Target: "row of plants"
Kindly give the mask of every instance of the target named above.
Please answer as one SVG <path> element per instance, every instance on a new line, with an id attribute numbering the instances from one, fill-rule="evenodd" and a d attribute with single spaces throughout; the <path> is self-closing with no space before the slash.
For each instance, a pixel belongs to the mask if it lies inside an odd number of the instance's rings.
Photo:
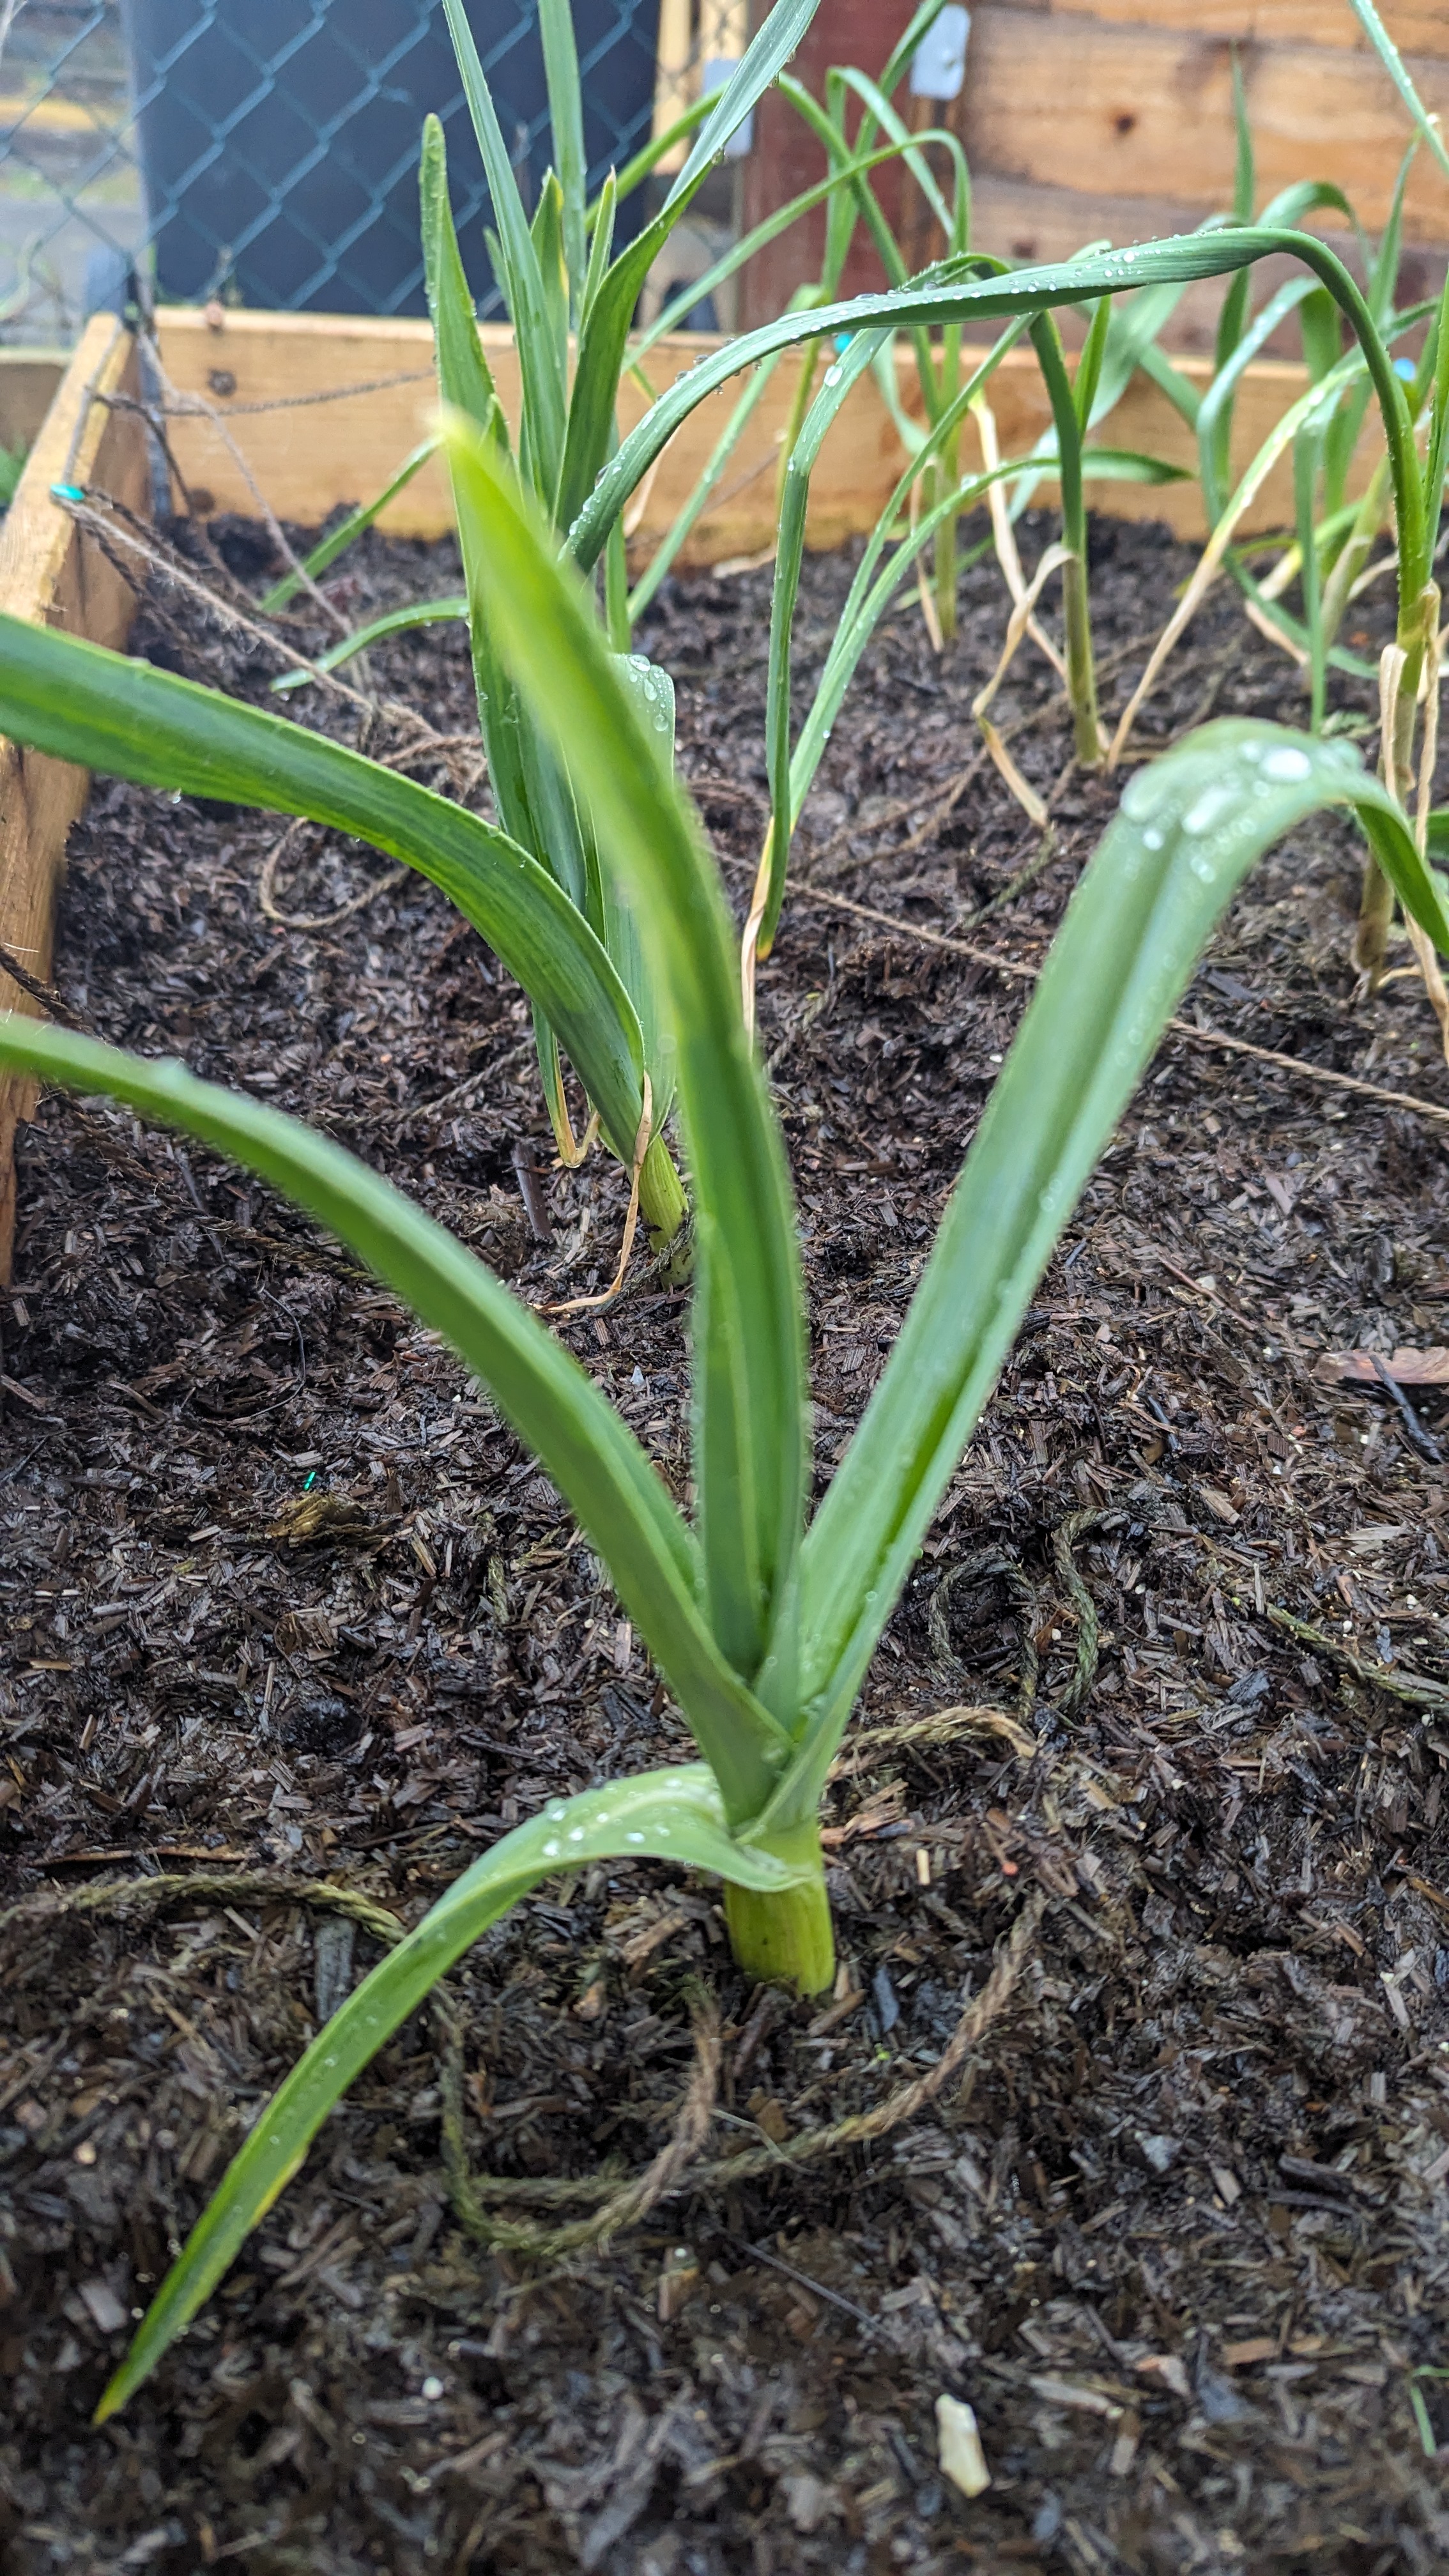
<path id="1" fill-rule="evenodd" d="M 475 321 L 436 127 L 423 137 L 421 203 L 445 456 L 452 479 L 491 819 L 305 726 L 56 632 L 0 617 L 0 726 L 23 744 L 140 783 L 309 817 L 402 860 L 436 883 L 494 950 L 533 1005 L 545 1101 L 564 1161 L 579 1155 L 563 1092 L 566 1061 L 657 1240 L 692 1269 L 692 1507 L 687 1511 L 571 1352 L 459 1241 L 337 1143 L 249 1098 L 27 1017 L 0 1020 L 0 1064 L 130 1105 L 234 1158 L 331 1231 L 458 1352 L 559 1489 L 678 1703 L 701 1759 L 558 1800 L 485 1853 L 335 2012 L 253 2127 L 149 2310 L 99 2409 L 119 2408 L 208 2296 L 350 2083 L 473 1940 L 532 1887 L 565 1869 L 647 1855 L 718 1876 L 735 1960 L 745 1975 L 819 1993 L 835 1970 L 818 1820 L 824 1784 L 878 1643 L 1052 1251 L 1227 902 L 1265 849 L 1324 806 L 1355 813 L 1369 854 L 1361 955 L 1372 979 L 1396 900 L 1429 967 L 1449 946 L 1432 779 L 1449 306 L 1395 310 L 1396 225 L 1372 259 L 1367 292 L 1301 221 L 1335 194 L 1299 191 L 1254 221 L 1246 135 L 1234 219 L 1181 238 L 1012 273 L 970 247 L 966 164 L 943 137 L 955 185 L 945 194 L 892 96 L 935 6 L 923 6 L 879 84 L 843 69 L 807 108 L 828 153 L 826 255 L 819 281 L 772 325 L 730 342 L 657 397 L 626 438 L 615 420 L 642 275 L 736 123 L 789 61 L 817 0 L 778 0 L 640 239 L 611 258 L 619 180 L 585 203 L 578 74 L 567 0 L 543 0 L 556 166 L 526 214 L 459 0 L 445 0 L 494 204 L 495 258 L 517 337 L 523 398 L 516 428 L 506 423 Z M 975 1137 L 893 1352 L 830 1486 L 814 1510 L 803 1288 L 788 1158 L 750 1025 L 754 973 L 785 900 L 791 836 L 844 692 L 885 610 L 918 565 L 943 644 L 954 617 L 962 514 L 997 493 L 992 541 L 1009 561 L 1010 512 L 1047 471 L 1060 485 L 1066 681 L 1078 758 L 1106 762 L 1096 696 L 1082 498 L 1088 473 L 1161 471 L 1088 442 L 1135 367 L 1174 374 L 1156 343 L 1176 296 L 1204 276 L 1230 280 L 1213 384 L 1194 412 L 1214 534 L 1204 564 L 1230 563 L 1252 608 L 1298 642 L 1276 589 L 1231 542 L 1253 472 L 1227 492 L 1232 396 L 1275 303 L 1300 315 L 1312 382 L 1274 437 L 1295 459 L 1309 728 L 1219 722 L 1137 770 L 1074 896 Z M 781 474 L 767 721 L 772 820 L 742 942 L 674 760 L 670 679 L 627 649 L 650 576 L 629 590 L 624 514 L 675 429 L 713 391 L 742 378 L 732 430 L 784 352 L 806 350 Z M 831 421 L 868 369 L 890 384 L 900 335 L 916 355 L 923 409 L 903 478 L 865 548 L 804 727 L 792 724 L 791 647 L 810 476 Z M 1345 499 L 1348 460 L 1370 403 L 1383 423 L 1386 468 L 1372 506 L 1394 537 L 1399 621 L 1382 673 L 1383 775 L 1326 725 L 1322 673 L 1378 521 Z M 961 439 L 1004 355 L 1024 333 L 1042 365 L 1054 427 L 1039 452 L 962 473 Z M 917 277 L 903 275 L 870 180 L 893 155 L 938 204 L 949 253 Z M 851 229 L 866 224 L 888 268 L 883 293 L 837 299 Z M 1246 286 L 1261 259 L 1287 254 L 1302 274 L 1253 321 Z M 1074 376 L 1054 316 L 1068 305 L 1089 315 Z M 1020 591 L 1006 645 L 1025 632 L 1036 601 Z M 1399 342 L 1423 334 L 1406 376 Z"/>

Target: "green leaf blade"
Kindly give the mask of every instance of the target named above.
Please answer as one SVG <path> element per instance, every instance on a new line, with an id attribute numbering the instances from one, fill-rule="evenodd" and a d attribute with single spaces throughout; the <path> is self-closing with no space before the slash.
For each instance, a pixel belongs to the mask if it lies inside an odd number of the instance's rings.
<path id="1" fill-rule="evenodd" d="M 586 171 L 581 80 L 570 0 L 538 0 L 538 14 L 553 143 L 553 162 L 561 190 L 564 245 L 571 300 L 576 312 L 581 302 L 587 269 L 586 220 Z"/>
<path id="2" fill-rule="evenodd" d="M 0 726 L 15 739 L 57 756 L 137 783 L 300 815 L 357 836 L 434 881 L 495 950 L 526 992 L 545 1009 L 598 1107 L 614 1151 L 629 1159 L 642 1105 L 642 1039 L 629 997 L 596 937 L 545 868 L 505 833 L 405 776 L 299 725 L 79 639 L 0 614 Z"/>
<path id="3" fill-rule="evenodd" d="M 1250 865 L 1285 830 L 1328 803 L 1353 806 L 1402 899 L 1439 945 L 1449 941 L 1443 892 L 1415 849 L 1403 813 L 1345 744 L 1315 742 L 1279 728 L 1236 720 L 1210 726 L 1138 774 L 1075 893 L 973 1145 L 899 1340 L 806 1541 L 803 1563 L 803 1690 L 818 1709 L 811 1756 L 794 1779 L 791 1796 L 812 1800 L 862 1673 L 1061 1230 L 1129 1100 L 1216 920 Z"/>
<path id="4" fill-rule="evenodd" d="M 901 288 L 784 317 L 738 339 L 702 362 L 661 396 L 604 467 L 592 493 L 568 532 L 570 549 L 582 570 L 591 568 L 627 498 L 684 418 L 731 376 L 788 346 L 876 327 L 913 331 L 1046 311 L 1159 284 L 1182 284 L 1233 272 L 1275 252 L 1296 256 L 1329 286 L 1363 347 L 1388 430 L 1403 543 L 1416 579 L 1424 542 L 1423 511 L 1404 394 L 1359 289 L 1335 254 L 1311 234 L 1255 226 L 1221 228 L 1123 250 L 1092 253 L 1064 263 L 972 279 L 931 275 Z"/>
<path id="5" fill-rule="evenodd" d="M 529 1890 L 565 1870 L 634 1857 L 673 1860 L 759 1892 L 784 1892 L 797 1876 L 779 1862 L 732 1839 L 725 1826 L 716 1788 L 705 1766 L 682 1766 L 610 1784 L 552 1804 L 484 1854 L 343 2002 L 266 2105 L 158 2291 L 127 2353 L 100 2400 L 95 2421 L 104 2422 L 127 2402 L 219 2283 L 244 2242 L 297 2172 L 316 2133 L 358 2074 L 470 1946 Z"/>
<path id="6" fill-rule="evenodd" d="M 662 732 L 643 723 L 574 577 L 566 575 L 517 491 L 466 423 L 449 418 L 443 427 L 456 478 L 469 489 L 499 644 L 539 723 L 548 727 L 593 811 L 602 847 L 631 900 L 655 982 L 675 1032 L 678 1088 L 697 1193 L 696 1270 L 704 1333 L 717 1318 L 726 1354 L 702 1369 L 696 1440 L 705 1583 L 711 1618 L 737 1669 L 748 1679 L 770 1666 L 774 1706 L 793 1711 L 793 1662 L 780 1623 L 793 1620 L 794 1580 L 808 1472 L 802 1302 L 793 1205 L 779 1132 L 743 1027 L 733 944 L 719 884 L 664 757 Z"/>
<path id="7" fill-rule="evenodd" d="M 468 607 L 466 596 L 459 594 L 411 603 L 385 613 L 340 639 L 316 658 L 315 669 L 334 672 L 368 649 L 393 637 L 434 623 L 466 622 Z M 313 672 L 305 667 L 281 674 L 270 683 L 273 694 L 290 694 L 313 683 Z"/>
<path id="8" fill-rule="evenodd" d="M 296 594 L 306 579 L 314 580 L 369 529 L 437 451 L 437 437 L 430 436 L 416 446 L 373 499 L 350 512 L 337 527 L 319 541 L 302 562 L 300 569 L 285 576 L 265 593 L 257 605 L 260 615 L 275 616 Z"/>
<path id="9" fill-rule="evenodd" d="M 500 279 L 515 332 L 526 435 L 523 468 L 539 495 L 549 504 L 557 490 L 564 445 L 566 394 L 556 328 L 530 228 L 483 67 L 462 0 L 443 0 L 444 10 L 493 205 L 499 251 Z"/>
<path id="10" fill-rule="evenodd" d="M 0 1061 L 78 1090 L 104 1093 L 199 1138 L 261 1176 L 343 1242 L 445 1340 L 491 1391 L 517 1433 L 550 1475 L 608 1570 L 623 1603 L 681 1702 L 734 1815 L 754 1813 L 786 1742 L 780 1730 L 723 1659 L 700 1610 L 699 1548 L 640 1444 L 576 1360 L 471 1252 L 385 1180 L 329 1139 L 245 1095 L 199 1081 L 179 1063 L 149 1061 L 19 1015 L 0 1015 Z"/>

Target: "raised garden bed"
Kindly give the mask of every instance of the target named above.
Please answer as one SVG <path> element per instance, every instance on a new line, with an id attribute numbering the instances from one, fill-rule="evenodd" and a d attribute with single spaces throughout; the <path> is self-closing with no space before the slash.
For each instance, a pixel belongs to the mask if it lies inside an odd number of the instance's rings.
<path id="1" fill-rule="evenodd" d="M 718 2576 L 822 2567 L 1432 2569 L 1449 2543 L 1429 2444 L 1448 2431 L 1439 2392 L 1446 2152 L 1449 1485 L 1390 1402 L 1324 1378 L 1326 1352 L 1440 1340 L 1449 1273 L 1445 1081 L 1421 995 L 1399 983 L 1360 1021 L 1344 1007 L 1353 841 L 1332 822 L 1302 830 L 1250 881 L 1061 1252 L 889 1633 L 829 1805 L 844 1981 L 823 2011 L 747 1994 L 730 1972 L 709 1887 L 603 1868 L 507 1919 L 358 2087 L 219 2299 L 115 2428 L 86 2427 L 109 2357 L 258 2099 L 371 1950 L 369 1904 L 412 1917 L 495 1832 L 557 1788 L 678 1753 L 678 1729 L 553 1495 L 451 1360 L 264 1191 L 105 1110 L 48 1103 L 23 1135 L 0 1506 L 12 1622 L 1 1823 L 21 1912 L 3 1925 L 0 2351 L 12 2384 L 0 2479 L 16 2576 L 108 2554 L 187 2574 L 200 2563 Z M 960 643 L 940 662 L 904 606 L 878 643 L 822 771 L 760 1011 L 802 1198 L 822 1457 L 834 1457 L 873 1381 L 1036 963 L 1116 791 L 1079 775 L 1049 674 L 1020 662 L 997 709 L 1055 827 L 1046 850 L 977 748 L 968 705 L 1000 649 L 1001 584 L 988 563 L 965 578 Z M 352 850 L 278 840 L 268 821 L 102 785 L 75 830 L 54 975 L 75 1017 L 315 1117 L 416 1191 L 537 1302 L 604 1284 L 624 1209 L 617 1169 L 552 1170 L 521 1005 L 439 897 Z M 681 755 L 732 886 L 745 890 L 758 846 L 767 571 L 678 580 L 642 639 L 679 681 Z M 689 2081 L 702 1988 L 720 2013 L 718 2111 L 694 2161 L 749 2155 L 736 2176 L 676 2191 L 606 2253 L 482 2250 L 459 2224 L 439 2124 L 455 2069 L 467 2162 L 512 2180 L 507 2217 L 546 2230 L 581 2215 L 546 2186 L 639 2172 L 667 2141 Z M 666 1467 L 683 1454 L 682 1302 L 640 1268 L 616 1308 L 562 1326 Z M 1294 679 L 1223 598 L 1210 606 L 1144 719 L 1144 750 L 1210 712 L 1296 713 Z M 1108 694 L 1127 687 L 1193 558 L 1161 530 L 1098 522 L 1093 591 Z M 269 671 L 237 631 L 163 587 L 144 606 L 136 648 L 257 697 Z M 373 682 L 449 735 L 471 724 L 464 640 L 443 628 L 376 655 Z M 356 613 L 450 586 L 445 543 L 415 532 L 350 558 Z M 926 2077 L 1015 1926 L 1015 1987 L 954 2082 L 887 2128 L 903 2088 Z M 933 2402 L 943 2390 L 975 2403 L 996 2485 L 969 2507 L 937 2475 Z M 848 570 L 824 555 L 808 567 L 801 649 L 828 631 Z M 256 589 L 273 569 L 263 531 L 214 522 L 231 573 Z M 883 2131 L 792 2162 L 804 2136 L 871 2112 Z"/>

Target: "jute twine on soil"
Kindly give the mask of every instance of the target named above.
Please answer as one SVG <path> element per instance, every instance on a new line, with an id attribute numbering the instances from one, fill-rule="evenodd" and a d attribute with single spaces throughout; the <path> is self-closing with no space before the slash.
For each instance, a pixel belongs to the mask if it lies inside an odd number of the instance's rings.
<path id="1" fill-rule="evenodd" d="M 670 2141 L 639 2182 L 620 2188 L 616 2178 L 515 2178 L 469 2175 L 463 2161 L 461 2044 L 451 2045 L 443 2073 L 445 2154 L 455 2211 L 467 2231 L 493 2245 L 546 2260 L 585 2244 L 598 2244 L 669 2196 L 700 2193 L 783 2172 L 886 2136 L 935 2099 L 1007 2009 L 1034 1943 L 1046 1901 L 1040 1891 L 1032 1891 L 996 1954 L 987 1982 L 966 2007 L 948 2044 L 935 2064 L 867 2112 L 726 2158 L 694 2165 L 689 2139 L 708 2130 L 718 2058 L 718 2033 L 696 2019 L 696 2071 Z M 523 2200 L 550 2207 L 603 2201 L 590 2220 L 554 2232 L 488 2218 L 486 2208 Z M 708 2109 L 701 2125 L 698 2106 L 708 2078 Z"/>
<path id="2" fill-rule="evenodd" d="M 696 2064 L 667 2143 L 641 2175 L 622 2184 L 617 2176 L 526 2178 L 472 2174 L 467 2161 L 463 2106 L 463 2033 L 458 2013 L 440 1990 L 432 1998 L 445 2049 L 441 2073 L 443 2161 L 455 2214 L 467 2233 L 491 2247 L 546 2261 L 588 2247 L 602 2247 L 665 2200 L 786 2171 L 886 2136 L 936 2098 L 1009 2006 L 1040 1924 L 1046 1898 L 1032 1890 L 996 1954 L 985 1986 L 967 2005 L 938 2061 L 871 2110 L 706 2164 L 696 2163 L 713 2120 L 722 2048 L 718 2003 L 701 1988 L 690 1997 Z M 177 1902 L 272 1899 L 343 1914 L 392 1948 L 406 1929 L 393 1913 L 359 1892 L 325 1881 L 292 1882 L 279 1872 L 229 1871 L 103 1882 L 73 1891 L 45 1891 L 0 1913 L 0 1938 L 22 1926 L 77 1916 L 158 1914 Z M 489 2209 L 522 2201 L 552 2207 L 594 2203 L 589 2215 L 551 2229 L 488 2214 Z"/>

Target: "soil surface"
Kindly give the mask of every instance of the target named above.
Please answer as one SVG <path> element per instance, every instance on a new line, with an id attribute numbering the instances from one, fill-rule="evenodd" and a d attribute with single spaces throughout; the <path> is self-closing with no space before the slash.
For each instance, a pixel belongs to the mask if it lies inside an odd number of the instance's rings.
<path id="1" fill-rule="evenodd" d="M 681 1754 L 683 1730 L 556 1497 L 446 1350 L 262 1187 L 107 1108 L 48 1101 L 22 1140 L 20 1248 L 5 1316 L 0 1816 L 13 1914 L 0 1925 L 0 2564 L 10 2576 L 65 2570 L 446 2571 L 446 2576 L 741 2576 L 989 2569 L 1429 2576 L 1449 2560 L 1449 2353 L 1449 1484 L 1435 1436 L 1443 1398 L 1328 1382 L 1324 1353 L 1449 1341 L 1449 1124 L 1313 1078 L 1313 1066 L 1449 1103 L 1433 1020 L 1412 978 L 1350 1012 L 1353 833 L 1335 820 L 1300 830 L 1251 880 L 1192 989 L 1187 1019 L 1300 1059 L 1299 1073 L 1172 1036 L 1076 1214 L 883 1644 L 827 1805 L 842 1978 L 824 2008 L 746 1991 L 731 1971 L 715 1889 L 647 1866 L 558 1881 L 498 1926 L 357 2086 L 207 2311 L 117 2423 L 88 2416 L 139 2311 L 262 2100 L 380 1944 L 375 1905 L 412 1921 L 490 1839 L 549 1795 Z M 799 1189 L 823 1475 L 877 1375 L 1021 1007 L 1021 981 L 912 931 L 1034 964 L 1116 794 L 1072 769 L 1060 695 L 1043 660 L 1020 658 L 997 710 L 1053 821 L 1045 842 L 980 753 L 969 704 L 1001 646 L 1005 592 L 990 558 L 962 578 L 962 636 L 939 660 L 903 603 L 846 705 L 808 815 L 761 1021 Z M 617 1166 L 556 1167 L 521 999 L 439 895 L 332 838 L 239 812 L 101 784 L 74 838 L 56 976 L 76 1020 L 309 1116 L 398 1178 L 540 1305 L 607 1284 L 627 1195 Z M 678 679 L 681 759 L 737 897 L 759 847 L 768 571 L 675 581 L 640 639 Z M 559 1326 L 680 1488 L 685 1467 L 686 1304 L 638 1254 L 621 1300 Z M 477 795 L 465 640 L 438 628 L 372 657 L 368 743 Z M 1189 635 L 1140 731 L 1147 750 L 1212 711 L 1300 715 L 1296 677 L 1221 593 Z M 1109 702 L 1131 681 L 1193 558 L 1155 529 L 1097 528 L 1093 597 Z M 694 2157 L 741 2172 L 675 2191 L 604 2248 L 518 2241 L 588 2214 L 540 2185 L 644 2172 L 694 2088 Z M 276 662 L 260 642 L 158 581 L 136 649 L 260 699 Z M 1016 1926 L 1016 1985 L 951 2082 L 877 2137 L 796 2159 L 798 2142 L 928 2076 Z M 456 585 L 448 550 L 369 543 L 329 585 L 347 619 Z M 993 2484 L 969 2503 L 938 2467 L 936 2399 L 974 2406 Z M 810 563 L 801 607 L 802 679 L 817 667 L 850 573 L 840 557 Z M 460 2221 L 459 2157 L 512 2186 L 484 2203 L 513 2241 L 484 2244 Z M 275 573 L 264 537 L 215 530 L 238 599 Z M 296 709 L 356 737 L 360 709 L 312 690 Z M 1343 720 L 1367 725 L 1371 686 L 1335 680 Z"/>

